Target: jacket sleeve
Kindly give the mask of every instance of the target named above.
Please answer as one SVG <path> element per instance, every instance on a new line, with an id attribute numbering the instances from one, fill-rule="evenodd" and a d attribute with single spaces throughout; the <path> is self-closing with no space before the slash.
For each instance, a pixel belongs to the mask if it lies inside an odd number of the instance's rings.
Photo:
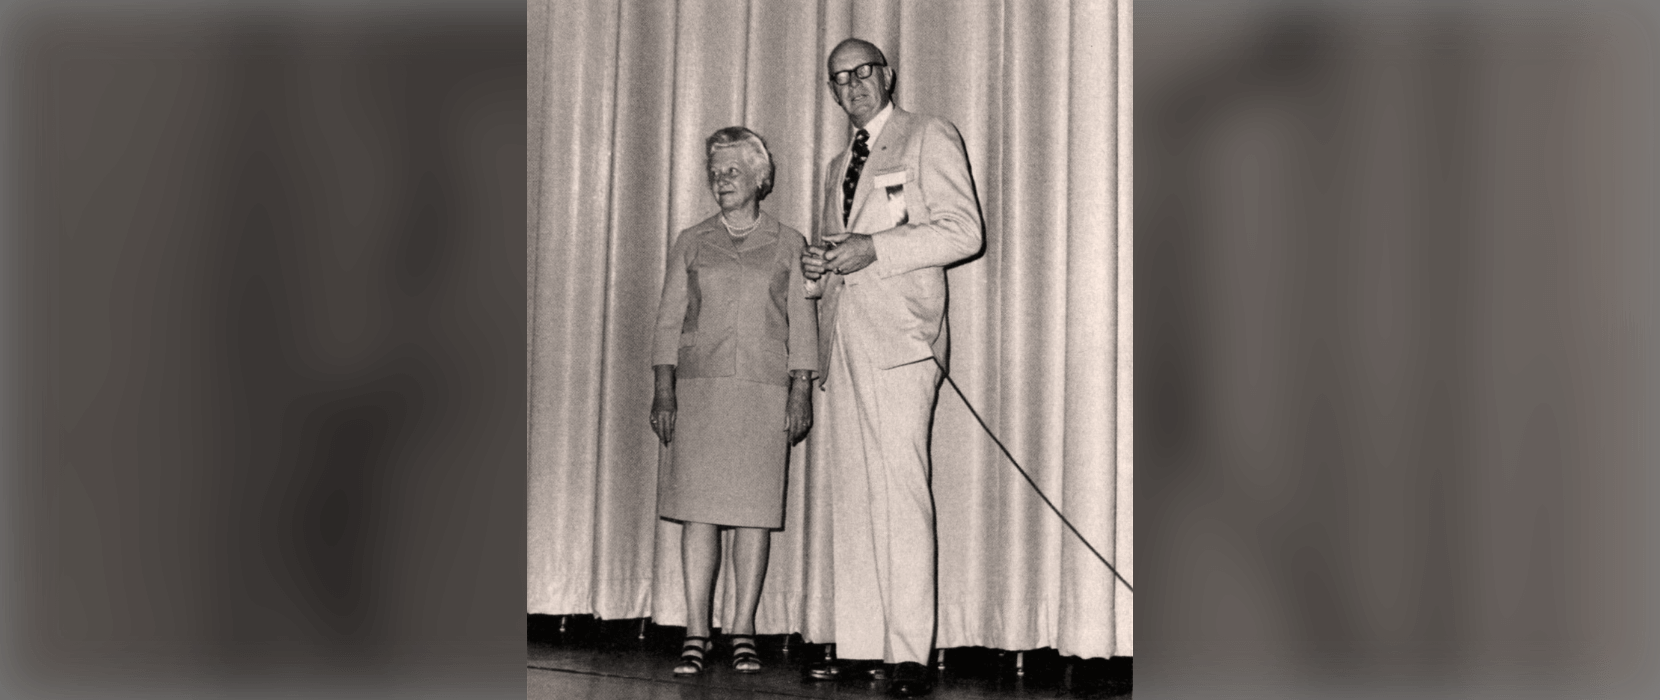
<path id="1" fill-rule="evenodd" d="M 656 322 L 651 365 L 676 365 L 688 300 L 688 290 L 687 251 L 692 237 L 689 231 L 682 231 L 676 238 L 667 256 L 665 277 Z"/>
<path id="2" fill-rule="evenodd" d="M 930 117 L 924 120 L 915 138 L 921 139 L 916 187 L 921 206 L 908 208 L 913 212 L 927 211 L 926 220 L 911 222 L 882 232 L 872 238 L 878 256 L 872 270 L 878 277 L 885 278 L 928 267 L 942 267 L 967 258 L 979 252 L 983 243 L 983 224 L 963 142 L 955 127 L 941 119 Z"/>
<path id="3" fill-rule="evenodd" d="M 800 259 L 805 247 L 803 237 L 797 232 L 786 228 L 781 232 L 783 237 L 791 242 L 787 245 L 790 282 L 786 289 L 787 299 L 786 310 L 789 329 L 787 344 L 789 370 L 808 370 L 817 372 L 819 363 L 817 301 L 805 296 L 804 285 L 806 281 L 801 269 Z"/>

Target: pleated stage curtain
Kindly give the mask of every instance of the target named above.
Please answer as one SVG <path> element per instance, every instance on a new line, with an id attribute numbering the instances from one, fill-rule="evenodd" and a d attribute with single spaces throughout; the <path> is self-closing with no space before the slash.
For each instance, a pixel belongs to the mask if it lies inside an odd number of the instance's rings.
<path id="1" fill-rule="evenodd" d="M 951 375 L 1023 467 L 1091 542 L 1133 584 L 1129 2 L 893 2 L 714 0 L 587 2 L 529 2 L 528 241 L 529 323 L 528 613 L 653 618 L 661 624 L 684 624 L 678 527 L 654 515 L 659 444 L 646 422 L 653 389 L 649 347 L 666 254 L 676 232 L 718 211 L 705 186 L 703 139 L 720 126 L 744 124 L 766 137 L 777 162 L 776 189 L 762 207 L 804 234 L 813 220 L 822 162 L 846 146 L 849 126 L 825 85 L 825 57 L 838 41 L 852 35 L 876 42 L 897 72 L 896 105 L 954 121 L 964 137 L 986 224 L 984 254 L 950 270 Z M 938 510 L 939 647 L 1045 648 L 1083 657 L 1133 656 L 1133 596 L 1044 506 L 947 384 L 941 389 L 933 439 L 933 488 Z M 776 534 L 758 620 L 759 633 L 801 632 L 809 642 L 832 641 L 828 481 L 815 467 L 827 463 L 827 442 L 817 430 L 791 454 L 785 528 Z M 716 593 L 717 627 L 730 615 L 729 558 Z"/>

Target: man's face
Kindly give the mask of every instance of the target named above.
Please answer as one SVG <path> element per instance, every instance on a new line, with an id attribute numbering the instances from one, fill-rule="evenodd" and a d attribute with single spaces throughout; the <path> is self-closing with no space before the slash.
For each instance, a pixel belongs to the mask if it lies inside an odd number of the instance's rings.
<path id="1" fill-rule="evenodd" d="M 884 66 L 873 66 L 869 77 L 861 79 L 853 72 L 847 74 L 847 85 L 837 84 L 833 77 L 840 71 L 854 71 L 863 64 L 883 62 L 882 55 L 866 46 L 854 44 L 842 47 L 833 52 L 828 62 L 830 77 L 829 85 L 837 102 L 845 111 L 855 126 L 863 127 L 889 103 L 888 88 L 891 77 L 890 69 Z"/>

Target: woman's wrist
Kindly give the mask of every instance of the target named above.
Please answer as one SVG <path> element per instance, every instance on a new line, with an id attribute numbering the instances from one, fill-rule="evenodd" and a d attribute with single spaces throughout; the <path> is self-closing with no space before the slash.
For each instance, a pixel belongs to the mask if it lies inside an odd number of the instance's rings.
<path id="1" fill-rule="evenodd" d="M 654 372 L 655 376 L 654 389 L 656 398 L 660 401 L 666 400 L 672 402 L 675 396 L 676 372 L 676 365 L 654 365 Z"/>

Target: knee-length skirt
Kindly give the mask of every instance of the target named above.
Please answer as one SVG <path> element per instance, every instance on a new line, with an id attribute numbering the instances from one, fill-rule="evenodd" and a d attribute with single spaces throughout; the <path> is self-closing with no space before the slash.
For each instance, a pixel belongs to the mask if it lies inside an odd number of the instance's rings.
<path id="1" fill-rule="evenodd" d="M 673 441 L 660 452 L 658 516 L 673 520 L 730 526 L 781 529 L 789 451 L 785 410 L 788 388 L 730 378 L 683 378 L 676 383 L 677 408 Z"/>

